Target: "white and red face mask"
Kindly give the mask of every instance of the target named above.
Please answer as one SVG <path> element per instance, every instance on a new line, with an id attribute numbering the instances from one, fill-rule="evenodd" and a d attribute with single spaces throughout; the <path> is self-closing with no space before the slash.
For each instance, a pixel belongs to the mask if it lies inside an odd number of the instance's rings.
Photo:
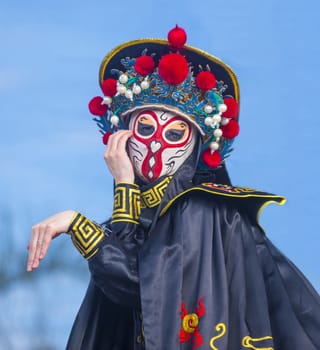
<path id="1" fill-rule="evenodd" d="M 195 133 L 194 129 L 185 119 L 170 112 L 159 110 L 144 110 L 134 112 L 131 117 L 129 125 L 129 129 L 133 130 L 133 134 L 128 144 L 130 158 L 134 167 L 135 173 L 142 179 L 148 182 L 152 182 L 164 175 L 173 175 L 193 151 L 195 143 Z"/>

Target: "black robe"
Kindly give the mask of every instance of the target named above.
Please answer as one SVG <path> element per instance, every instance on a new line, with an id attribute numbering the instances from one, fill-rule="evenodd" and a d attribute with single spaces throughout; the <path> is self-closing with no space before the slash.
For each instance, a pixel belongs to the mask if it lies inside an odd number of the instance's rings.
<path id="1" fill-rule="evenodd" d="M 261 208 L 270 201 L 281 203 L 283 198 L 248 189 L 210 184 L 184 186 L 183 192 L 171 185 L 172 195 L 158 209 L 151 228 L 147 231 L 143 224 L 134 227 L 126 226 L 121 237 L 112 231 L 100 244 L 100 251 L 88 262 L 92 277 L 88 290 L 73 327 L 67 350 L 122 350 L 135 349 L 160 350 L 194 349 L 237 350 L 241 349 L 320 350 L 320 297 L 301 273 L 268 239 L 256 220 Z"/>

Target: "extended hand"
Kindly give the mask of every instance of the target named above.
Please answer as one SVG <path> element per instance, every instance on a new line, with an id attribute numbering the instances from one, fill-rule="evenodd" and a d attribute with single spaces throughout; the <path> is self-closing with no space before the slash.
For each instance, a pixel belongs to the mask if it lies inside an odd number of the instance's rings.
<path id="1" fill-rule="evenodd" d="M 104 158 L 108 167 L 110 171 L 113 176 L 116 183 L 121 182 L 134 183 L 134 172 L 133 167 L 126 151 L 126 145 L 129 138 L 132 134 L 132 130 L 123 130 L 117 132 L 109 137 L 108 144 L 107 148 L 104 154 Z"/>
<path id="2" fill-rule="evenodd" d="M 33 226 L 30 241 L 28 246 L 29 252 L 27 267 L 27 271 L 31 272 L 33 270 L 39 267 L 40 262 L 45 256 L 47 252 L 52 239 L 56 237 L 62 233 L 67 232 L 72 219 L 76 212 L 72 210 L 67 210 L 50 217 L 43 221 Z"/>

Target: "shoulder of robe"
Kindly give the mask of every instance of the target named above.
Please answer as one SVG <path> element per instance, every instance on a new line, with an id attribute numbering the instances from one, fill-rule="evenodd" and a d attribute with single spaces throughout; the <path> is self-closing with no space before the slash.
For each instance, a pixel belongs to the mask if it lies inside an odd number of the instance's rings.
<path id="1" fill-rule="evenodd" d="M 213 201 L 216 199 L 223 200 L 230 202 L 237 206 L 241 206 L 242 210 L 246 210 L 249 214 L 249 215 L 254 217 L 258 220 L 259 216 L 262 211 L 268 204 L 275 203 L 281 205 L 285 204 L 287 198 L 277 195 L 246 187 L 241 187 L 211 183 L 202 183 L 202 184 L 188 188 L 171 199 L 162 210 L 160 216 L 164 215 L 174 203 L 178 202 L 183 198 L 193 193 L 201 193 Z"/>

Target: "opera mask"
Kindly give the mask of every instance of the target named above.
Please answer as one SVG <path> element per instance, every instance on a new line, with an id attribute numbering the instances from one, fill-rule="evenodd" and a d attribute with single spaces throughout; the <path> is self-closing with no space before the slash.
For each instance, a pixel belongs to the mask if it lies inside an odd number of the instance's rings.
<path id="1" fill-rule="evenodd" d="M 194 128 L 183 118 L 171 112 L 154 109 L 150 110 L 147 109 L 133 112 L 130 119 L 129 128 L 134 132 L 128 143 L 129 156 L 131 160 L 136 174 L 143 180 L 147 182 L 152 182 L 165 175 L 173 175 L 193 151 L 196 137 Z"/>

